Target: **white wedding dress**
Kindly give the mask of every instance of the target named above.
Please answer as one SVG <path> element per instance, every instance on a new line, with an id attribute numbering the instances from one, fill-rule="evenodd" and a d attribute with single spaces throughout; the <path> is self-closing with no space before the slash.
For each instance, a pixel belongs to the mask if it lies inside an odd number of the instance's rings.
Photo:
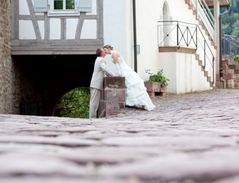
<path id="1" fill-rule="evenodd" d="M 115 65 L 117 69 L 117 71 L 121 76 L 125 77 L 126 91 L 126 106 L 133 106 L 142 108 L 142 107 L 146 110 L 150 111 L 154 109 L 156 107 L 155 106 L 152 102 L 148 94 L 145 85 L 144 87 L 144 82 L 134 70 L 129 67 L 121 57 L 120 58 L 119 63 L 116 63 Z"/>

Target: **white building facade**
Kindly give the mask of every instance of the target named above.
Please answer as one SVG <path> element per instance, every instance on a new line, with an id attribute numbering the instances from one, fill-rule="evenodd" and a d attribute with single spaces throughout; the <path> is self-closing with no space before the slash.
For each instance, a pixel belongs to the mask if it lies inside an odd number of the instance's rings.
<path id="1" fill-rule="evenodd" d="M 229 4 L 228 0 L 149 0 L 122 0 L 118 1 L 110 0 L 17 0 L 13 2 L 12 55 L 37 54 L 47 55 L 74 54 L 94 54 L 96 49 L 106 44 L 111 44 L 115 49 L 119 51 L 129 65 L 138 72 L 142 79 L 147 80 L 149 76 L 146 71 L 155 73 L 163 68 L 164 75 L 169 79 L 168 92 L 173 93 L 184 93 L 197 91 L 210 90 L 215 86 L 216 78 L 218 73 L 219 53 L 219 33 L 218 29 L 219 25 L 218 18 L 220 6 Z M 214 10 L 213 14 L 207 6 L 211 6 Z"/>
<path id="2" fill-rule="evenodd" d="M 219 16 L 219 12 L 220 6 L 229 5 L 228 1 L 216 0 L 212 1 L 196 0 L 151 0 L 150 2 L 146 0 L 135 1 L 135 7 L 132 7 L 132 1 L 123 0 L 121 1 L 104 0 L 104 39 L 105 43 L 111 43 L 122 53 L 131 67 L 136 69 L 139 74 L 144 80 L 148 79 L 147 71 L 155 73 L 162 69 L 169 81 L 168 92 L 173 93 L 184 93 L 198 91 L 210 90 L 214 87 L 219 70 Z M 136 13 L 136 31 L 133 33 L 133 13 L 132 8 L 135 8 Z M 137 46 L 137 62 L 135 65 L 134 50 Z M 137 40 L 136 45 L 134 42 L 134 34 L 136 34 Z M 215 11 L 213 12 L 209 9 L 210 6 Z"/>

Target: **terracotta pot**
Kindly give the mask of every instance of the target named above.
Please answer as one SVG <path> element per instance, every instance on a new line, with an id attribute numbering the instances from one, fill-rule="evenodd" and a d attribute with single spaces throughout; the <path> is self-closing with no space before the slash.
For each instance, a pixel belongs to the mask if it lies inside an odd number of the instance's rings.
<path id="1" fill-rule="evenodd" d="M 146 87 L 148 92 L 160 92 L 161 88 L 161 86 L 159 82 L 147 82 L 146 80 L 145 84 L 145 88 Z"/>

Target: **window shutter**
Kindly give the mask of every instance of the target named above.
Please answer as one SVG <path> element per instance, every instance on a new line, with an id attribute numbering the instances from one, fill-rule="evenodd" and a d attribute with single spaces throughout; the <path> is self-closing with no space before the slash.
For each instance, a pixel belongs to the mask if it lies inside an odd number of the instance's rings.
<path id="1" fill-rule="evenodd" d="M 91 12 L 92 10 L 92 0 L 78 0 L 79 6 L 79 11 L 82 12 Z"/>
<path id="2" fill-rule="evenodd" d="M 35 12 L 47 12 L 48 10 L 48 1 L 46 0 L 34 0 L 34 8 Z"/>

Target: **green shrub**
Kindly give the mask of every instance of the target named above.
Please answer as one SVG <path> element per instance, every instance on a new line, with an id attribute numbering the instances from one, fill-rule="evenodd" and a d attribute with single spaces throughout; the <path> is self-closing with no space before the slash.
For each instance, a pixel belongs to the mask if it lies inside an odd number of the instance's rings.
<path id="1" fill-rule="evenodd" d="M 233 59 L 235 60 L 233 61 L 239 62 L 239 55 L 235 55 Z"/>
<path id="2" fill-rule="evenodd" d="M 147 72 L 150 76 L 149 75 L 149 80 L 147 81 L 152 82 L 158 82 L 160 83 L 162 87 L 166 87 L 168 84 L 169 79 L 164 76 L 163 71 L 162 69 L 155 74 L 148 72 Z"/>
<path id="3" fill-rule="evenodd" d="M 83 87 L 79 88 L 76 88 L 68 92 L 62 97 L 61 98 L 55 108 L 55 115 L 63 117 L 69 117 L 84 118 L 88 118 L 89 116 L 89 107 L 90 93 L 90 89 L 87 87 Z"/>

